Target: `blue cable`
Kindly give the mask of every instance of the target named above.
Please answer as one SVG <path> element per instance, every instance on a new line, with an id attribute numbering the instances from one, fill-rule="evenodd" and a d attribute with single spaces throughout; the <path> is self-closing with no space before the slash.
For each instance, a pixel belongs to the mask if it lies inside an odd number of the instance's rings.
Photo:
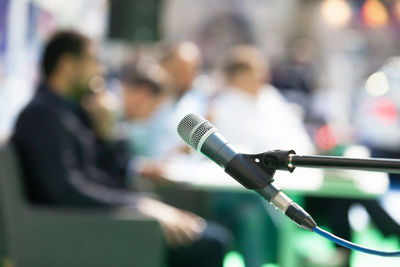
<path id="1" fill-rule="evenodd" d="M 351 242 L 338 237 L 322 229 L 317 226 L 313 227 L 313 231 L 323 237 L 324 237 L 333 242 L 347 248 L 362 252 L 369 254 L 381 256 L 392 257 L 400 257 L 400 251 L 390 252 L 380 251 L 371 249 L 358 245 L 355 244 Z"/>

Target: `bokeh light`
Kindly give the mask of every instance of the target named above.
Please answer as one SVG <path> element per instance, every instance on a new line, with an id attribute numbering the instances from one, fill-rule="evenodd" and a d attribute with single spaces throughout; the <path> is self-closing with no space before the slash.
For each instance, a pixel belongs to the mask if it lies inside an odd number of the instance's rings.
<path id="1" fill-rule="evenodd" d="M 368 26 L 373 28 L 377 28 L 385 26 L 388 24 L 389 18 L 387 10 L 385 6 L 380 1 L 376 0 L 367 0 L 364 4 L 362 8 L 362 16 L 364 23 Z"/>
<path id="2" fill-rule="evenodd" d="M 326 0 L 322 2 L 321 7 L 322 16 L 328 25 L 338 28 L 346 26 L 350 21 L 352 16 L 352 11 L 350 6 L 347 1 L 341 0 Z"/>
<path id="3" fill-rule="evenodd" d="M 395 103 L 392 99 L 388 98 L 381 98 L 383 99 L 378 99 L 374 101 L 372 109 L 373 115 L 378 119 L 380 123 L 387 126 L 392 125 L 396 125 L 398 121 L 398 116 L 399 116 L 396 104 Z"/>
<path id="4" fill-rule="evenodd" d="M 332 126 L 327 125 L 323 125 L 323 126 L 319 128 L 315 134 L 314 139 L 315 142 L 317 146 L 321 149 L 326 150 L 330 150 L 334 148 L 338 143 L 338 137 L 335 131 Z"/>
<path id="5" fill-rule="evenodd" d="M 396 0 L 393 6 L 393 14 L 394 16 L 398 23 L 399 22 L 400 24 L 400 0 Z"/>
<path id="6" fill-rule="evenodd" d="M 377 72 L 373 74 L 367 79 L 365 86 L 367 93 L 371 96 L 376 97 L 385 95 L 389 90 L 389 83 L 386 74 L 383 72 Z"/>

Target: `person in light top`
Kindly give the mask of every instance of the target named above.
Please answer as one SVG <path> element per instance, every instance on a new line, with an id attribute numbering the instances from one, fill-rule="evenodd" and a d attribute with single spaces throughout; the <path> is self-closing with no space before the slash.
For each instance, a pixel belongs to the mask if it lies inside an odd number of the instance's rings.
<path id="1" fill-rule="evenodd" d="M 171 155 L 180 154 L 181 150 L 186 148 L 186 147 L 176 132 L 176 128 L 180 120 L 188 113 L 196 113 L 201 115 L 205 114 L 207 99 L 201 91 L 194 87 L 194 81 L 201 67 L 201 55 L 199 50 L 196 45 L 190 42 L 180 42 L 172 45 L 161 52 L 160 65 L 165 72 L 168 85 L 168 89 L 164 92 L 162 101 L 158 107 L 150 117 L 145 120 L 133 120 L 130 135 L 130 143 L 136 146 L 139 141 L 141 144 L 141 148 L 138 152 L 140 156 L 163 160 Z"/>
<path id="2" fill-rule="evenodd" d="M 263 152 L 277 149 L 294 150 L 300 154 L 310 154 L 314 150 L 312 142 L 307 133 L 299 113 L 292 105 L 288 103 L 277 89 L 268 83 L 269 77 L 269 71 L 268 64 L 264 56 L 257 48 L 246 45 L 242 45 L 233 48 L 227 53 L 220 64 L 220 70 L 223 80 L 223 87 L 218 97 L 214 100 L 212 116 L 214 124 L 227 139 L 233 144 L 243 148 L 248 152 Z"/>
<path id="3" fill-rule="evenodd" d="M 313 145 L 304 128 L 299 114 L 287 103 L 277 89 L 267 83 L 268 79 L 268 65 L 262 53 L 255 47 L 242 45 L 234 47 L 226 53 L 219 66 L 219 71 L 222 75 L 223 85 L 218 95 L 213 100 L 209 112 L 212 122 L 222 135 L 239 151 L 243 153 L 260 153 L 277 149 L 295 150 L 300 154 L 310 154 L 313 150 Z M 263 200 L 256 195 L 231 192 L 219 192 L 214 195 L 214 211 L 219 222 L 228 227 L 234 234 L 238 251 L 243 255 L 246 267 L 256 267 L 275 260 L 276 254 L 277 230 L 273 227 L 279 225 L 269 213 L 270 207 L 266 206 Z"/>

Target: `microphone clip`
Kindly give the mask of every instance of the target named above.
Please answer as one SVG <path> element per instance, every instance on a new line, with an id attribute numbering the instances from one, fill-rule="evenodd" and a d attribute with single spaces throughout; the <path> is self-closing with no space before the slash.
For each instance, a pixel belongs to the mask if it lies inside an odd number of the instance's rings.
<path id="1" fill-rule="evenodd" d="M 225 171 L 240 183 L 248 189 L 260 189 L 264 188 L 273 181 L 273 178 L 276 170 L 288 170 L 293 173 L 294 168 L 293 166 L 289 167 L 291 155 L 295 155 L 294 150 L 285 151 L 276 150 L 258 154 L 246 154 L 238 153 L 225 167 Z"/>
<path id="2" fill-rule="evenodd" d="M 283 170 L 288 171 L 291 173 L 294 171 L 295 167 L 292 163 L 292 157 L 297 153 L 293 150 L 272 150 L 274 151 L 270 151 L 260 154 L 259 154 L 255 156 L 260 156 L 262 159 L 263 164 L 268 168 L 272 168 L 276 170 Z"/>

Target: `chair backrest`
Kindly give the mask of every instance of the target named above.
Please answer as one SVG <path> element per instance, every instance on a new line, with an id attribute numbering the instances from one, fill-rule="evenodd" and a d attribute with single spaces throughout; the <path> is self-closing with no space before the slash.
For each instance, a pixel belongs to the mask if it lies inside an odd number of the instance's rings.
<path id="1" fill-rule="evenodd" d="M 24 207 L 25 200 L 21 178 L 21 172 L 19 167 L 16 153 L 14 147 L 9 143 L 8 143 L 0 147 L 0 255 L 6 256 L 10 250 L 10 246 L 13 246 L 12 237 L 17 229 L 15 229 L 18 218 L 18 214 Z"/>
<path id="2" fill-rule="evenodd" d="M 2 205 L 4 212 L 13 212 L 17 211 L 23 207 L 26 200 L 23 188 L 22 182 L 21 169 L 18 163 L 17 154 L 12 144 L 9 143 L 0 148 L 0 197 Z"/>

